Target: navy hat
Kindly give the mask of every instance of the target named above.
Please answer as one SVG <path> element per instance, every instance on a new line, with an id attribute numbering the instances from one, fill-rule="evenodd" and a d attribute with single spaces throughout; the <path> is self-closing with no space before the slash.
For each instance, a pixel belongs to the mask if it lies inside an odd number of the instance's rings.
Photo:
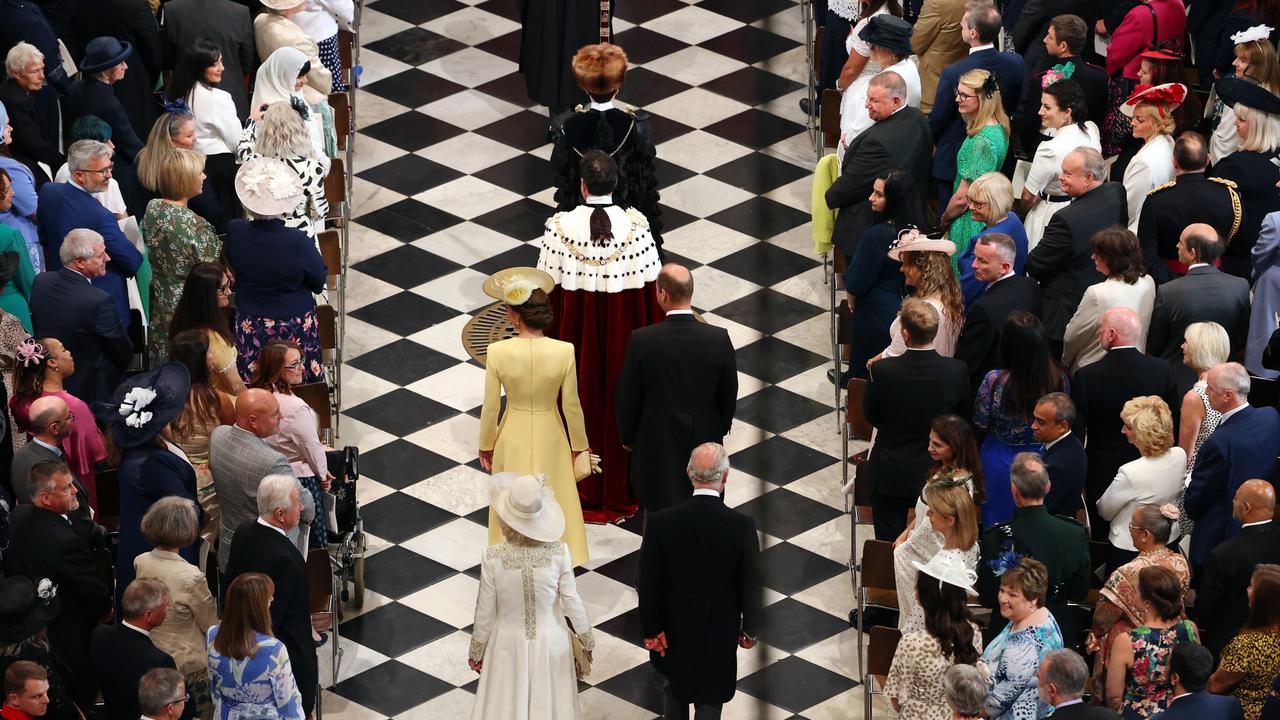
<path id="1" fill-rule="evenodd" d="M 1280 97 L 1261 86 L 1251 80 L 1234 76 L 1228 76 L 1218 81 L 1216 85 L 1217 94 L 1227 105 L 1232 106 L 1238 103 L 1268 114 L 1280 115 Z"/>
<path id="2" fill-rule="evenodd" d="M 111 68 L 125 61 L 131 56 L 133 49 L 131 43 L 108 36 L 95 38 L 88 43 L 80 68 L 84 74 L 94 74 Z"/>
<path id="3" fill-rule="evenodd" d="M 907 21 L 887 13 L 872 15 L 865 27 L 859 33 L 859 38 L 869 44 L 889 50 L 899 55 L 910 56 L 913 52 L 910 41 L 913 26 Z"/>
<path id="4" fill-rule="evenodd" d="M 112 411 L 106 419 L 113 440 L 118 447 L 125 448 L 139 447 L 153 440 L 183 410 L 188 398 L 191 376 L 185 365 L 177 362 L 168 362 L 156 369 L 128 377 L 114 392 L 111 404 Z"/>

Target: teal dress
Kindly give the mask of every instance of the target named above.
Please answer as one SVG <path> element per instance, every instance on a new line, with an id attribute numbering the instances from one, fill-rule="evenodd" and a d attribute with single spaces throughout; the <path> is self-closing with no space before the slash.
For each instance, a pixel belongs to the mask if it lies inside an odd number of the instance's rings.
<path id="1" fill-rule="evenodd" d="M 958 191 L 962 181 L 972 182 L 984 174 L 999 171 L 1003 165 L 1009 146 L 1008 134 L 998 123 L 984 127 L 975 134 L 964 140 L 957 154 L 957 173 L 953 186 L 953 194 Z M 959 257 L 965 254 L 973 237 L 985 229 L 984 224 L 973 219 L 971 210 L 967 210 L 952 222 L 946 236 L 956 244 L 957 249 L 951 260 L 954 270 Z"/>
<path id="2" fill-rule="evenodd" d="M 29 303 L 35 272 L 28 253 L 25 239 L 19 231 L 11 227 L 0 225 L 0 257 L 13 252 L 14 267 L 11 276 L 0 291 L 0 308 L 18 318 L 28 333 L 32 333 L 32 324 Z"/>

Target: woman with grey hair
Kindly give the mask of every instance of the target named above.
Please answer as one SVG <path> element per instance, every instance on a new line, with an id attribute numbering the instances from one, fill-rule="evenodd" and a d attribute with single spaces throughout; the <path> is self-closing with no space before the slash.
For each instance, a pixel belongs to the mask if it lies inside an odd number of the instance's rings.
<path id="1" fill-rule="evenodd" d="M 237 150 L 237 162 L 242 164 L 259 157 L 269 157 L 281 160 L 297 175 L 302 184 L 304 199 L 283 215 L 286 226 L 303 231 L 312 239 L 323 226 L 324 219 L 330 210 L 324 194 L 324 181 L 329 164 L 314 154 L 308 128 L 299 108 L 290 103 L 278 102 L 269 105 L 259 118 L 251 120 L 243 132 Z"/>
<path id="2" fill-rule="evenodd" d="M 953 714 L 953 720 L 976 720 L 983 717 L 984 707 L 989 691 L 988 680 L 982 671 L 974 665 L 966 664 L 957 664 L 949 668 L 943 675 L 943 681 L 947 702 Z"/>

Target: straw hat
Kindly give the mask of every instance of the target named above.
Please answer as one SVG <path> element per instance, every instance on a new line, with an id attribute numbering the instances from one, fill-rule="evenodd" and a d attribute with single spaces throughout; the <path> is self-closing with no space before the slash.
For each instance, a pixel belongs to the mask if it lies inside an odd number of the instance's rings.
<path id="1" fill-rule="evenodd" d="M 498 271 L 487 278 L 483 284 L 483 292 L 490 297 L 512 305 L 522 305 L 534 289 L 541 289 L 549 294 L 555 285 L 554 279 L 547 273 L 534 267 L 514 267 Z"/>
<path id="2" fill-rule="evenodd" d="M 941 238 L 932 238 L 915 228 L 908 228 L 899 232 L 896 240 L 891 245 L 887 254 L 892 260 L 899 261 L 902 252 L 941 252 L 950 256 L 955 254 L 957 248 L 954 242 Z"/>
<path id="3" fill-rule="evenodd" d="M 287 10 L 298 6 L 304 4 L 305 0 L 260 0 L 261 4 L 265 7 L 272 10 Z"/>
<path id="4" fill-rule="evenodd" d="M 297 207 L 304 198 L 302 182 L 298 175 L 281 160 L 267 157 L 257 157 L 240 166 L 235 178 L 235 188 L 238 199 L 249 212 L 262 217 L 277 217 L 285 214 Z"/>
<path id="5" fill-rule="evenodd" d="M 1151 86 L 1139 85 L 1135 91 L 1121 106 L 1121 113 L 1128 117 L 1132 117 L 1138 103 L 1146 103 L 1155 105 L 1160 108 L 1162 114 L 1166 109 L 1171 111 L 1180 105 L 1185 99 L 1188 87 L 1180 83 L 1166 83 L 1161 85 Z"/>
<path id="6" fill-rule="evenodd" d="M 565 529 L 565 517 L 551 489 L 546 486 L 544 475 L 523 475 L 513 472 L 502 472 L 491 477 L 489 487 L 491 505 L 500 519 L 522 535 L 539 542 L 559 542 Z"/>
<path id="7" fill-rule="evenodd" d="M 976 574 L 957 553 L 949 552 L 938 552 L 926 563 L 912 561 L 912 565 L 919 571 L 942 582 L 962 589 L 971 595 L 977 595 L 974 585 L 977 579 Z"/>

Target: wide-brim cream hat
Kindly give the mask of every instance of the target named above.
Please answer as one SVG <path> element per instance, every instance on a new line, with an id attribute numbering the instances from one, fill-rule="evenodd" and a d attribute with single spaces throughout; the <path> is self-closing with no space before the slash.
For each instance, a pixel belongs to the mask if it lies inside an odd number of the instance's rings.
<path id="1" fill-rule="evenodd" d="M 944 583 L 952 585 L 964 590 L 970 595 L 978 595 L 974 586 L 977 578 L 975 572 L 967 566 L 962 558 L 957 553 L 938 552 L 928 562 L 923 564 L 918 561 L 912 561 L 912 565 L 919 571 Z"/>
<path id="2" fill-rule="evenodd" d="M 522 305 L 534 289 L 541 289 L 549 294 L 555 286 L 555 280 L 547 273 L 534 267 L 514 267 L 499 271 L 489 276 L 483 283 L 483 292 L 490 297 L 512 305 Z"/>
<path id="3" fill-rule="evenodd" d="M 899 232 L 897 238 L 891 245 L 887 254 L 892 260 L 899 261 L 903 252 L 941 252 L 950 256 L 955 254 L 957 248 L 954 242 L 943 238 L 932 238 L 915 228 L 908 228 Z"/>
<path id="4" fill-rule="evenodd" d="M 278 217 L 290 212 L 302 202 L 304 195 L 302 182 L 297 173 L 281 160 L 267 157 L 258 157 L 248 161 L 240 167 L 235 176 L 235 191 L 242 205 L 252 214 L 263 217 Z"/>
<path id="5" fill-rule="evenodd" d="M 513 472 L 503 472 L 490 477 L 489 488 L 491 505 L 500 519 L 514 530 L 531 539 L 541 542 L 557 542 L 562 538 L 565 528 L 565 520 L 563 512 L 543 475 L 523 475 Z"/>
<path id="6" fill-rule="evenodd" d="M 259 0 L 264 7 L 274 10 L 287 10 L 300 5 L 304 4 L 305 0 Z"/>

